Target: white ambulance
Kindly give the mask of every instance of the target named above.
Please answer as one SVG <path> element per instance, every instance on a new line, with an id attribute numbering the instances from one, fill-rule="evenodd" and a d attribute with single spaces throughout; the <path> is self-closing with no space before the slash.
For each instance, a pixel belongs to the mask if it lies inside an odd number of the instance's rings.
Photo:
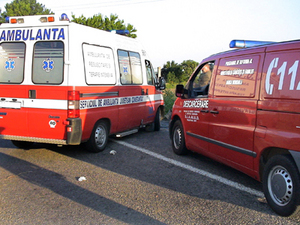
<path id="1" fill-rule="evenodd" d="M 78 145 L 85 142 L 89 151 L 98 152 L 104 150 L 110 134 L 121 136 L 133 133 L 142 127 L 149 126 L 154 130 L 160 130 L 160 121 L 164 106 L 162 91 L 164 87 L 164 80 L 156 77 L 147 53 L 136 39 L 131 38 L 112 32 L 105 31 L 70 22 L 65 14 L 60 17 L 49 15 L 14 17 L 8 19 L 8 23 L 1 24 L 0 29 L 0 138 L 11 140 L 17 147 L 28 148 L 35 142 L 65 145 Z"/>

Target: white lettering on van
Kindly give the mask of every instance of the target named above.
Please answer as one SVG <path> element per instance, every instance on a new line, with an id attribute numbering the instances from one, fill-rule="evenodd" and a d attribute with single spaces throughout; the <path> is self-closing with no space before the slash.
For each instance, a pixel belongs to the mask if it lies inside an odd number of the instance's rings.
<path id="1" fill-rule="evenodd" d="M 244 59 L 240 60 L 236 60 L 230 61 L 225 62 L 225 64 L 226 66 L 239 65 L 252 64 L 253 63 L 253 59 Z"/>
<path id="2" fill-rule="evenodd" d="M 236 69 L 234 70 L 225 70 L 220 72 L 220 75 L 224 76 L 235 75 L 245 75 L 245 74 L 247 75 L 254 74 L 254 69 Z"/>
<path id="3" fill-rule="evenodd" d="M 208 106 L 209 100 L 186 100 L 185 102 L 184 100 L 183 107 L 186 108 L 208 108 Z"/>
<path id="4" fill-rule="evenodd" d="M 277 68 L 279 60 L 278 56 L 277 58 L 274 58 L 269 65 L 266 76 L 265 85 L 265 90 L 268 95 L 272 95 L 273 94 L 274 84 L 271 83 L 271 76 L 273 69 Z M 296 85 L 296 79 L 299 62 L 299 60 L 296 60 L 293 65 L 289 68 L 288 73 L 288 75 L 292 75 L 290 77 L 290 81 L 289 90 L 294 90 Z M 284 61 L 278 70 L 277 71 L 277 75 L 280 76 L 277 90 L 282 90 L 283 88 L 285 75 L 286 73 L 287 61 Z M 300 90 L 300 82 L 298 82 L 296 89 L 296 90 Z"/>

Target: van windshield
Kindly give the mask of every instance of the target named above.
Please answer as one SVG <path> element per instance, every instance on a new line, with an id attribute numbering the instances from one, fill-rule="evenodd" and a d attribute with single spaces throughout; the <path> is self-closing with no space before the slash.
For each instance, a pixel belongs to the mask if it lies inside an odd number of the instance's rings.
<path id="1" fill-rule="evenodd" d="M 33 83 L 40 84 L 61 84 L 63 81 L 63 76 L 64 54 L 64 46 L 63 42 L 57 41 L 48 41 L 46 42 L 37 42 L 34 47 L 33 58 L 33 66 L 32 77 Z"/>
<path id="2" fill-rule="evenodd" d="M 23 81 L 24 73 L 25 51 L 25 43 L 17 42 L 19 43 L 1 43 L 0 46 L 0 83 L 6 83 L 17 84 L 22 82 Z"/>

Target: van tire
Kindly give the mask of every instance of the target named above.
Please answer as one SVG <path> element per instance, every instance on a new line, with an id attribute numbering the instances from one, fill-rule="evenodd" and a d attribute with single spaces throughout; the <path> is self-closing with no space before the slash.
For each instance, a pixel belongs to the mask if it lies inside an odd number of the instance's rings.
<path id="1" fill-rule="evenodd" d="M 263 190 L 268 203 L 273 210 L 278 214 L 282 216 L 289 216 L 297 214 L 299 210 L 300 200 L 300 177 L 298 169 L 293 160 L 291 156 L 287 155 L 276 155 L 269 160 L 266 164 L 264 171 L 263 178 Z"/>
<path id="2" fill-rule="evenodd" d="M 188 153 L 188 149 L 186 148 L 185 143 L 184 130 L 182 124 L 180 120 L 177 120 L 174 124 L 172 128 L 172 147 L 175 154 L 180 155 L 184 155 Z"/>
<path id="3" fill-rule="evenodd" d="M 156 114 L 154 122 L 154 131 L 159 131 L 161 127 L 161 112 L 160 108 L 158 108 Z"/>
<path id="4" fill-rule="evenodd" d="M 98 121 L 95 125 L 91 134 L 90 138 L 85 144 L 87 150 L 91 152 L 96 152 L 94 153 L 100 152 L 104 150 L 107 144 L 108 140 L 109 131 L 108 130 L 108 126 L 107 122 L 103 121 Z"/>
<path id="5" fill-rule="evenodd" d="M 21 141 L 12 140 L 13 145 L 14 145 L 19 148 L 27 150 L 31 148 L 31 147 L 34 143 L 33 142 Z"/>

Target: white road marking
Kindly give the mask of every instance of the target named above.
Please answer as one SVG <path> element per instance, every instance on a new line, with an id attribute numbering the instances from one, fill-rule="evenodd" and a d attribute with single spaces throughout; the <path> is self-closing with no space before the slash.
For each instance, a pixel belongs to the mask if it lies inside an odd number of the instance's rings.
<path id="1" fill-rule="evenodd" d="M 217 181 L 224 184 L 232 187 L 244 192 L 246 192 L 252 195 L 254 195 L 260 198 L 264 198 L 264 194 L 261 192 L 247 187 L 239 183 L 235 182 L 214 174 L 208 172 L 191 166 L 175 160 L 171 159 L 159 154 L 155 153 L 144 148 L 139 147 L 125 142 L 123 141 L 115 140 L 111 140 L 119 144 L 144 153 L 156 158 L 174 165 L 185 169 L 190 171 L 201 175 Z"/>

